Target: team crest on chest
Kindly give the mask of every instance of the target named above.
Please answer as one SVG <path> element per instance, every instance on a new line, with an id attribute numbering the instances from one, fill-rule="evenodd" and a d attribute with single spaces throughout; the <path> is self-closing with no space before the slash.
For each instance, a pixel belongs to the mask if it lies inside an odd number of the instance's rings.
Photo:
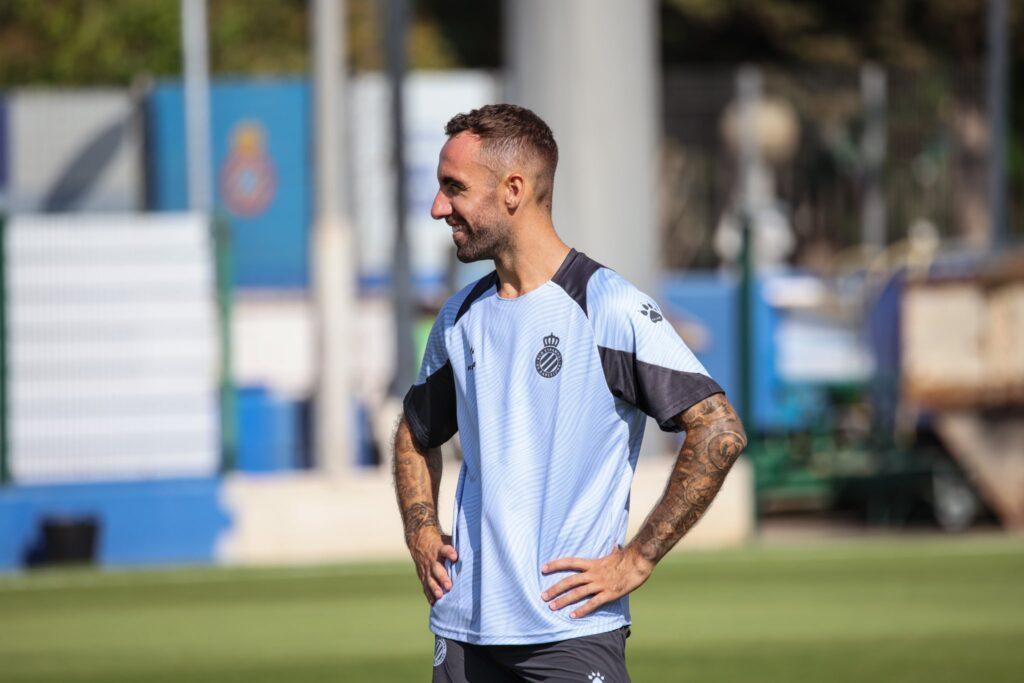
<path id="1" fill-rule="evenodd" d="M 535 360 L 535 367 L 540 375 L 546 378 L 550 378 L 558 374 L 562 366 L 562 356 L 557 347 L 560 339 L 552 333 L 543 339 L 544 346 L 538 353 Z"/>

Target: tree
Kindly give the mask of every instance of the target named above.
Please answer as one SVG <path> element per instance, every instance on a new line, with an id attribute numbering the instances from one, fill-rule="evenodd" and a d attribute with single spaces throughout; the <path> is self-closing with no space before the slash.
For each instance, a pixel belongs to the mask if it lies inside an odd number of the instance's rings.
<path id="1" fill-rule="evenodd" d="M 182 71 L 179 0 L 6 0 L 0 4 L 0 87 L 27 85 L 129 85 L 136 76 L 177 77 Z M 210 62 L 213 74 L 231 75 L 304 74 L 309 71 L 308 16 L 310 0 L 209 0 Z M 496 0 L 420 0 L 416 2 L 409 41 L 410 61 L 413 68 L 500 67 L 500 3 Z M 357 70 L 382 69 L 379 26 L 384 0 L 350 0 L 346 2 L 349 62 Z"/>

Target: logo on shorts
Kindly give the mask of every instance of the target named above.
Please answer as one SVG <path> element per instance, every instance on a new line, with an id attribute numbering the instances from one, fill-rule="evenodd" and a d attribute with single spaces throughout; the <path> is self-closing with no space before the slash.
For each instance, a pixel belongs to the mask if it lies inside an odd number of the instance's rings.
<path id="1" fill-rule="evenodd" d="M 658 310 L 653 303 L 645 303 L 641 305 L 639 312 L 643 315 L 648 317 L 652 323 L 656 323 L 662 320 L 663 316 Z"/>
<path id="2" fill-rule="evenodd" d="M 538 373 L 545 378 L 550 378 L 558 374 L 562 366 L 562 356 L 557 347 L 559 343 L 559 338 L 552 333 L 545 337 L 543 341 L 544 345 L 537 355 L 535 361 L 535 366 Z"/>
<path id="3" fill-rule="evenodd" d="M 599 672 L 592 672 L 588 676 L 588 680 L 592 683 L 604 683 L 604 679 L 603 675 Z"/>
<path id="4" fill-rule="evenodd" d="M 434 661 L 433 666 L 436 667 L 440 666 L 445 660 L 447 648 L 445 639 L 438 637 L 435 644 Z"/>

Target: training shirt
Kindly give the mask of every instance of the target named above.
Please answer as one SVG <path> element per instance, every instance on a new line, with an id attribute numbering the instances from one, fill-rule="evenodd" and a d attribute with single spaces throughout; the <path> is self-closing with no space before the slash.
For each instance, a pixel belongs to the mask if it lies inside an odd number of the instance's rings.
<path id="1" fill-rule="evenodd" d="M 437 447 L 459 432 L 463 457 L 454 503 L 453 538 L 459 561 L 447 563 L 453 588 L 432 606 L 429 627 L 438 636 L 481 645 L 540 643 L 607 632 L 630 622 L 627 595 L 575 620 L 568 616 L 579 604 L 553 612 L 539 595 L 571 572 L 543 575 L 539 569 L 545 562 L 564 557 L 601 558 L 625 541 L 631 483 L 648 414 L 666 431 L 679 431 L 673 418 L 704 398 L 722 391 L 664 318 L 658 306 L 625 279 L 573 249 L 550 281 L 514 299 L 499 298 L 496 271 L 463 289 L 446 301 L 431 330 L 417 382 L 404 397 L 405 417 L 413 435 L 421 446 Z"/>

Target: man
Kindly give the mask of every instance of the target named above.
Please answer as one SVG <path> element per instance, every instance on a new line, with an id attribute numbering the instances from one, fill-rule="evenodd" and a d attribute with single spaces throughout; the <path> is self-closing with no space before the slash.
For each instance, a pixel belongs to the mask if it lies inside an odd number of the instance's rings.
<path id="1" fill-rule="evenodd" d="M 700 518 L 746 443 L 742 426 L 722 392 L 663 318 L 656 304 L 621 277 L 564 244 L 553 229 L 551 211 L 557 147 L 549 127 L 530 110 L 510 105 L 491 105 L 451 118 L 445 129 L 448 139 L 440 154 L 432 216 L 449 224 L 460 261 L 494 260 L 495 271 L 452 296 L 441 310 L 430 334 L 418 381 L 407 393 L 395 440 L 394 477 L 408 546 L 431 609 L 430 626 L 435 635 L 434 681 L 626 681 L 625 644 L 630 622 L 627 595 L 645 582 L 659 560 Z M 624 546 L 631 484 L 647 414 L 656 418 L 663 430 L 688 433 L 665 492 L 634 539 Z M 459 431 L 464 458 L 457 487 L 452 536 L 442 535 L 436 511 L 442 463 L 437 448 Z"/>

